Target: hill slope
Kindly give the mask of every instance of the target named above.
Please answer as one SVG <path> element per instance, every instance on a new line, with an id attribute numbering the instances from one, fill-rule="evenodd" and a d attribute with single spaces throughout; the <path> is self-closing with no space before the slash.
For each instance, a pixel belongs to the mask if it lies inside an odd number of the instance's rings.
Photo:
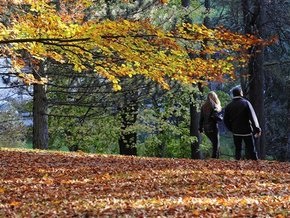
<path id="1" fill-rule="evenodd" d="M 290 217 L 290 163 L 284 163 L 264 161 L 237 161 L 172 159 L 145 158 L 102 155 L 90 155 L 82 153 L 66 153 L 42 151 L 0 149 L 0 217 L 153 217 L 248 217 L 252 216 L 265 217 Z"/>

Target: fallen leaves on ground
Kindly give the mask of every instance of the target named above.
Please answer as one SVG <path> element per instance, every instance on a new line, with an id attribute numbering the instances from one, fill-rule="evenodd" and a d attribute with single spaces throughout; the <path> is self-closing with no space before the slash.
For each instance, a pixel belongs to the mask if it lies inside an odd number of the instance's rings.
<path id="1" fill-rule="evenodd" d="M 263 161 L 240 161 L 175 159 L 147 158 L 112 155 L 96 155 L 81 153 L 69 153 L 41 151 L 0 149 L 0 217 L 276 217 L 282 218 L 290 217 L 290 162 Z"/>

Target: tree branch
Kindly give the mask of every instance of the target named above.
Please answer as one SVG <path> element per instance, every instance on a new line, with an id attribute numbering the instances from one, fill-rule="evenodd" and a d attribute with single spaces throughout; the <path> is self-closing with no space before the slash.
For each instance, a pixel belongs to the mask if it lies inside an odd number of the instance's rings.
<path id="1" fill-rule="evenodd" d="M 37 42 L 45 44 L 50 44 L 54 42 L 56 43 L 59 42 L 63 43 L 64 42 L 81 42 L 90 40 L 90 38 L 86 38 L 72 39 L 54 38 L 28 38 L 26 39 L 18 39 L 4 40 L 0 40 L 0 44 L 18 43 L 33 42 Z"/>

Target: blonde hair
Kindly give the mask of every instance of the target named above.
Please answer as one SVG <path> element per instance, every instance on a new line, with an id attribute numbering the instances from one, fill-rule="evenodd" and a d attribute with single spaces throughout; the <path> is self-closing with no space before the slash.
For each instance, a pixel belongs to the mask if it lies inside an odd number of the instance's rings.
<path id="1" fill-rule="evenodd" d="M 213 108 L 219 112 L 222 110 L 221 104 L 219 99 L 217 95 L 214 91 L 210 91 L 207 96 L 207 101 L 211 104 Z"/>

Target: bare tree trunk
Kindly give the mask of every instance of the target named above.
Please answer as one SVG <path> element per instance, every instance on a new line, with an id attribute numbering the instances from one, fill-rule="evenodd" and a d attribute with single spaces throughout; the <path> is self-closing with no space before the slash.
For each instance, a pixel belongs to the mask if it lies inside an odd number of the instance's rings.
<path id="1" fill-rule="evenodd" d="M 199 148 L 199 139 L 198 126 L 199 114 L 195 105 L 194 102 L 190 102 L 190 136 L 193 136 L 197 138 L 197 139 L 195 142 L 191 143 L 191 158 L 194 159 L 201 159 L 201 154 Z M 190 0 L 182 0 L 181 3 L 185 10 L 186 9 L 190 6 Z M 191 19 L 188 15 L 184 17 L 184 22 L 187 23 L 192 23 L 192 21 Z M 191 58 L 190 56 L 189 54 L 189 58 Z"/>
<path id="2" fill-rule="evenodd" d="M 48 116 L 47 114 L 48 110 L 48 106 L 46 92 L 45 87 L 44 85 L 34 84 L 33 87 L 33 148 L 36 149 L 48 149 Z M 35 78 L 37 78 L 43 74 L 43 67 L 41 67 L 40 71 L 36 73 L 34 73 Z"/>
<path id="3" fill-rule="evenodd" d="M 211 26 L 210 23 L 210 17 L 208 16 L 210 12 L 210 4 L 211 4 L 210 0 L 206 0 L 204 1 L 205 13 L 206 15 L 203 22 L 205 26 L 209 28 Z"/>
<path id="4" fill-rule="evenodd" d="M 48 149 L 48 143 L 49 139 L 48 132 L 48 102 L 46 94 L 45 85 L 35 84 L 33 86 L 33 148 L 36 149 Z M 39 72 L 33 72 L 34 77 L 40 79 L 40 77 L 44 76 L 44 67 L 43 62 L 40 67 Z M 60 4 L 59 0 L 55 0 L 55 5 L 57 10 L 60 10 Z"/>
<path id="5" fill-rule="evenodd" d="M 248 96 L 255 110 L 262 130 L 262 136 L 257 140 L 256 144 L 259 156 L 259 158 L 264 159 L 265 157 L 265 126 L 264 103 L 264 70 L 263 66 L 264 60 L 264 51 L 262 46 L 258 46 L 251 49 L 250 52 L 252 56 L 249 62 L 248 68 L 249 70 Z M 256 1 L 248 0 L 243 0 L 242 3 L 244 17 L 245 33 L 248 34 L 252 34 L 262 39 L 264 35 L 265 15 L 265 7 L 264 0 L 254 0 Z"/>
<path id="6" fill-rule="evenodd" d="M 119 144 L 120 154 L 123 155 L 137 155 L 137 150 L 136 146 L 137 140 L 137 133 L 134 131 L 128 131 L 128 128 L 132 127 L 136 122 L 137 118 L 138 108 L 138 104 L 136 100 L 137 99 L 130 99 L 130 96 L 128 101 L 124 107 L 121 114 L 121 133 L 119 139 Z"/>
<path id="7" fill-rule="evenodd" d="M 199 137 L 198 127 L 199 119 L 199 114 L 197 111 L 197 109 L 193 102 L 192 104 L 191 102 L 190 107 L 190 136 L 195 136 L 197 140 L 193 142 L 192 141 L 191 148 L 191 158 L 194 159 L 201 159 L 201 153 L 199 149 L 200 142 Z"/>
<path id="8" fill-rule="evenodd" d="M 201 159 L 202 157 L 202 155 L 199 149 L 200 145 L 200 138 L 198 130 L 199 124 L 199 117 L 200 115 L 198 111 L 197 112 L 197 107 L 195 103 L 196 102 L 191 102 L 190 105 L 190 136 L 194 136 L 196 137 L 196 141 L 194 141 L 191 145 L 191 158 L 194 159 Z M 210 27 L 210 19 L 208 15 L 209 15 L 210 9 L 210 0 L 205 0 L 204 4 L 205 10 L 206 15 L 203 22 L 206 27 Z M 201 86 L 198 86 L 200 92 L 203 92 L 203 90 Z M 196 99 L 198 98 L 198 94 L 194 94 Z M 206 58 L 208 57 L 204 57 L 202 58 Z M 203 42 L 206 43 L 208 42 Z M 183 0 L 185 1 L 187 0 Z"/>
<path id="9" fill-rule="evenodd" d="M 286 141 L 287 145 L 286 143 L 286 160 L 289 161 L 290 161 L 290 95 L 288 94 L 288 110 L 287 108 L 288 117 L 287 115 L 288 119 L 288 126 L 287 135 L 288 139 Z M 287 82 L 287 86 L 286 90 L 288 92 L 286 93 L 290 93 L 290 80 L 288 80 Z"/>

